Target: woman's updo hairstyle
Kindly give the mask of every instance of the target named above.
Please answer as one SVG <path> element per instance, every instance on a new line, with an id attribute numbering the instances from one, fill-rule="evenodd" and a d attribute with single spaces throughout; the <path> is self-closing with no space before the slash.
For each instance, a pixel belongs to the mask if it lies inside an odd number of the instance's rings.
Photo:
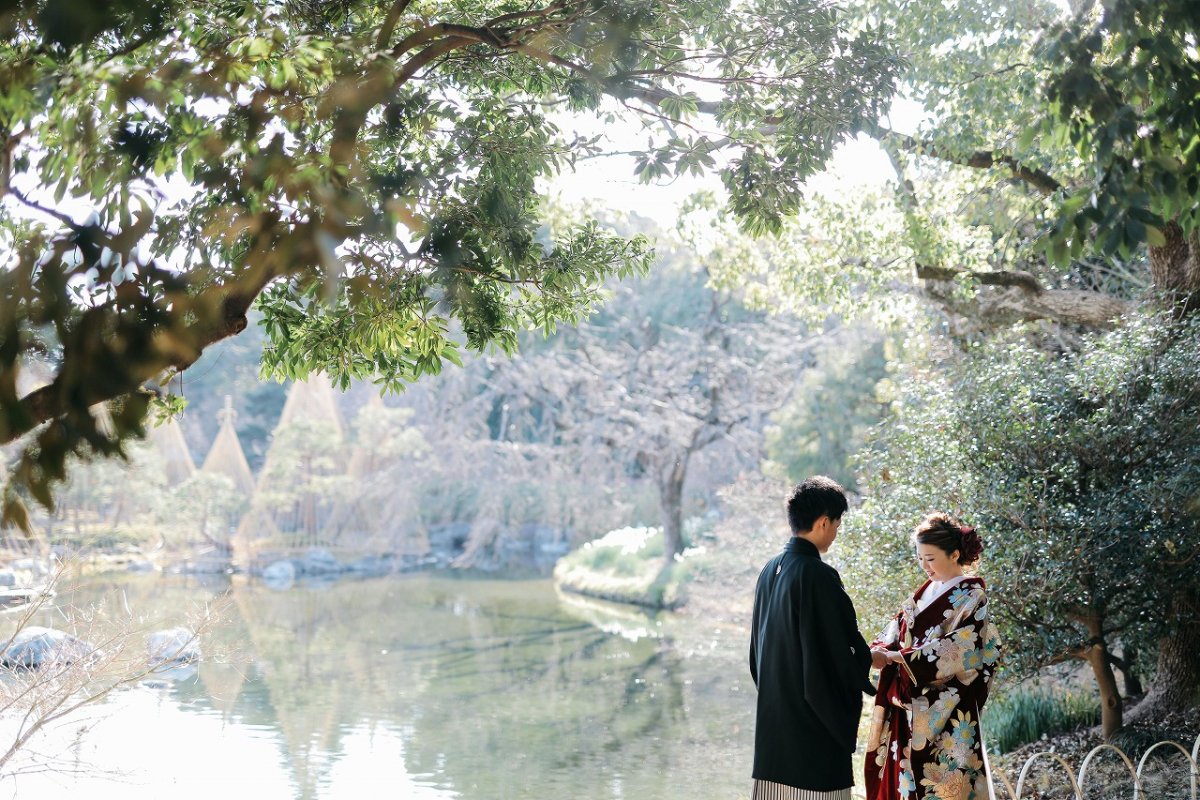
<path id="1" fill-rule="evenodd" d="M 984 547 L 981 538 L 974 527 L 967 526 L 944 512 L 935 512 L 930 514 L 914 529 L 913 538 L 916 543 L 937 546 L 949 556 L 958 550 L 960 566 L 967 567 L 978 561 Z"/>

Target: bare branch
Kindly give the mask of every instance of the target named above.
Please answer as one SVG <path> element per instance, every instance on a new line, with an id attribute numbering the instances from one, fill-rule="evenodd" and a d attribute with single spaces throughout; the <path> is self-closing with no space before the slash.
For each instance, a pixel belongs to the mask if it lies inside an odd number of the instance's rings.
<path id="1" fill-rule="evenodd" d="M 916 277 L 936 284 L 967 277 L 983 286 L 996 287 L 999 291 L 970 300 L 969 305 L 949 294 L 938 291 L 936 287 L 928 287 L 926 294 L 937 303 L 970 319 L 984 319 L 990 324 L 1003 324 L 1046 319 L 1100 329 L 1108 328 L 1131 309 L 1131 304 L 1105 293 L 1096 291 L 1045 288 L 1032 273 L 1020 270 L 975 271 L 953 267 L 917 263 Z M 901 207 L 909 214 L 917 213 L 919 206 L 914 185 L 907 177 L 900 163 L 896 147 L 904 147 L 903 136 L 885 137 L 882 143 L 899 180 L 897 190 Z"/>
<path id="2" fill-rule="evenodd" d="M 72 230 L 79 230 L 80 226 L 70 217 L 64 213 L 57 210 L 42 205 L 36 202 L 31 200 L 18 190 L 10 186 L 6 186 L 7 193 L 11 195 L 24 205 L 41 213 L 59 220 L 64 226 Z"/>

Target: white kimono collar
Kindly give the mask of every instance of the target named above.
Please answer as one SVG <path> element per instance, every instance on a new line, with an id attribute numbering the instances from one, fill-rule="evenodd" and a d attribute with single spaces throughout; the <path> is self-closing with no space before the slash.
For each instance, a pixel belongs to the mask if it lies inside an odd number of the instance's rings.
<path id="1" fill-rule="evenodd" d="M 951 578 L 945 582 L 929 581 L 920 598 L 914 598 L 916 610 L 918 614 L 953 587 L 969 576 L 963 574 Z"/>

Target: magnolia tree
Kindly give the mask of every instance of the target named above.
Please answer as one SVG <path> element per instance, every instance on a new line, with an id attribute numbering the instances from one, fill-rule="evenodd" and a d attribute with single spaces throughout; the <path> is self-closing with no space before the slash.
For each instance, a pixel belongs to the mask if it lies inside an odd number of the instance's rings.
<path id="1" fill-rule="evenodd" d="M 799 200 L 799 181 L 826 160 L 836 144 L 880 113 L 898 67 L 873 28 L 847 28 L 839 12 L 820 0 L 697 1 L 559 0 L 542 4 L 494 0 L 344 0 L 334 3 L 152 0 L 89 6 L 91 13 L 72 13 L 61 3 L 19 2 L 0 11 L 0 237 L 6 253 L 0 300 L 0 442 L 30 434 L 4 497 L 4 522 L 27 526 L 23 491 L 47 505 L 71 453 L 118 454 L 126 437 L 140 433 L 152 397 L 211 344 L 245 329 L 247 312 L 257 301 L 272 343 L 264 358 L 268 373 L 295 378 L 320 368 L 339 384 L 366 377 L 392 389 L 458 359 L 459 348 L 515 347 L 518 330 L 577 320 L 593 306 L 605 279 L 646 267 L 647 242 L 618 237 L 584 221 L 547 242 L 537 241 L 542 180 L 569 167 L 577 156 L 615 145 L 565 132 L 566 112 L 645 122 L 650 136 L 638 168 L 646 180 L 687 172 L 720 171 L 734 212 L 751 229 L 774 229 Z M 22 396 L 15 387 L 18 366 L 33 355 L 47 358 L 55 368 L 50 384 Z M 102 430 L 88 408 L 110 403 L 112 429 Z"/>

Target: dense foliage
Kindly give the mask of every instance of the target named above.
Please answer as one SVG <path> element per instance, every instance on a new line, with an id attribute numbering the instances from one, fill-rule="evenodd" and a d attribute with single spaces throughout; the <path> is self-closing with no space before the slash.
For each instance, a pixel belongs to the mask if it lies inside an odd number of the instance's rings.
<path id="1" fill-rule="evenodd" d="M 873 329 L 850 328 L 839 330 L 820 345 L 811 358 L 814 363 L 789 390 L 787 401 L 773 414 L 765 432 L 766 461 L 762 467 L 764 474 L 795 484 L 812 474 L 827 474 L 852 491 L 858 490 L 854 457 L 864 445 L 870 430 L 885 415 L 888 401 L 887 390 L 890 384 L 885 356 L 887 343 Z"/>
<path id="2" fill-rule="evenodd" d="M 1044 95 L 1051 112 L 1045 132 L 1073 148 L 1086 169 L 1086 179 L 1068 189 L 1051 238 L 1060 261 L 1080 255 L 1094 241 L 1107 253 L 1128 257 L 1142 244 L 1166 248 L 1169 238 L 1193 237 L 1200 219 L 1200 79 L 1195 36 L 1200 27 L 1200 9 L 1194 3 L 1158 0 L 1085 5 L 1079 21 L 1063 27 L 1044 50 L 1044 61 L 1053 65 Z M 1187 277 L 1172 274 L 1160 282 L 1163 290 L 1180 291 L 1189 289 Z"/>
<path id="3" fill-rule="evenodd" d="M 799 200 L 798 183 L 822 164 L 836 143 L 877 115 L 892 88 L 896 64 L 871 27 L 848 31 L 835 8 L 817 0 L 662 2 L 557 0 L 539 7 L 504 0 L 293 2 L 46 3 L 29 0 L 0 8 L 0 237 L 5 253 L 0 318 L 0 440 L 9 442 L 43 424 L 12 474 L 4 502 L 5 522 L 27 524 L 18 489 L 26 488 L 45 506 L 70 453 L 112 455 L 142 426 L 150 397 L 213 342 L 243 330 L 248 309 L 258 300 L 272 341 L 265 363 L 276 376 L 295 377 L 322 368 L 339 384 L 366 377 L 393 389 L 458 359 L 459 349 L 514 348 L 518 330 L 577 320 L 591 308 L 605 279 L 646 267 L 648 242 L 618 238 L 588 221 L 562 231 L 549 243 L 538 239 L 541 181 L 611 143 L 576 137 L 563 128 L 563 111 L 647 121 L 650 137 L 639 164 L 642 177 L 720 169 L 735 213 L 751 229 L 774 229 Z M 17 389 L 18 364 L 36 355 L 55 367 L 51 383 L 24 396 Z M 102 430 L 88 407 L 112 400 L 111 427 Z"/>
<path id="4" fill-rule="evenodd" d="M 1068 657 L 1091 662 L 1106 703 L 1114 690 L 1112 666 L 1132 672 L 1137 666 L 1120 658 L 1138 648 L 1153 650 L 1158 638 L 1178 626 L 1172 598 L 1197 584 L 1196 560 L 1200 555 L 1200 519 L 1196 489 L 1200 466 L 1200 319 L 1178 324 L 1166 314 L 1132 320 L 1113 333 L 1090 340 L 1080 354 L 1060 358 L 1017 342 L 980 349 L 947 374 L 913 370 L 890 421 L 863 462 L 873 487 L 863 520 L 852 523 L 853 535 L 871 547 L 853 548 L 857 584 L 866 585 L 884 569 L 893 575 L 912 550 L 905 533 L 926 511 L 942 507 L 979 526 L 987 542 L 984 566 L 1013 667 L 1026 672 Z"/>
<path id="5" fill-rule="evenodd" d="M 1200 183 L 1197 149 L 1198 75 L 1195 41 L 1200 25 L 1195 4 L 1181 0 L 1073 4 L 1071 12 L 1054 2 L 993 3 L 886 0 L 849 6 L 864 22 L 888 18 L 897 51 L 905 60 L 900 93 L 913 103 L 899 106 L 870 131 L 890 179 L 886 185 L 814 185 L 779 245 L 758 258 L 735 246 L 726 249 L 718 276 L 732 284 L 756 283 L 762 302 L 822 307 L 850 315 L 869 315 L 909 295 L 935 300 L 955 330 L 974 334 L 1021 322 L 1046 320 L 1068 329 L 1110 329 L 1147 290 L 1189 296 L 1200 290 L 1200 272 L 1191 268 L 1200 250 L 1194 234 Z"/>

